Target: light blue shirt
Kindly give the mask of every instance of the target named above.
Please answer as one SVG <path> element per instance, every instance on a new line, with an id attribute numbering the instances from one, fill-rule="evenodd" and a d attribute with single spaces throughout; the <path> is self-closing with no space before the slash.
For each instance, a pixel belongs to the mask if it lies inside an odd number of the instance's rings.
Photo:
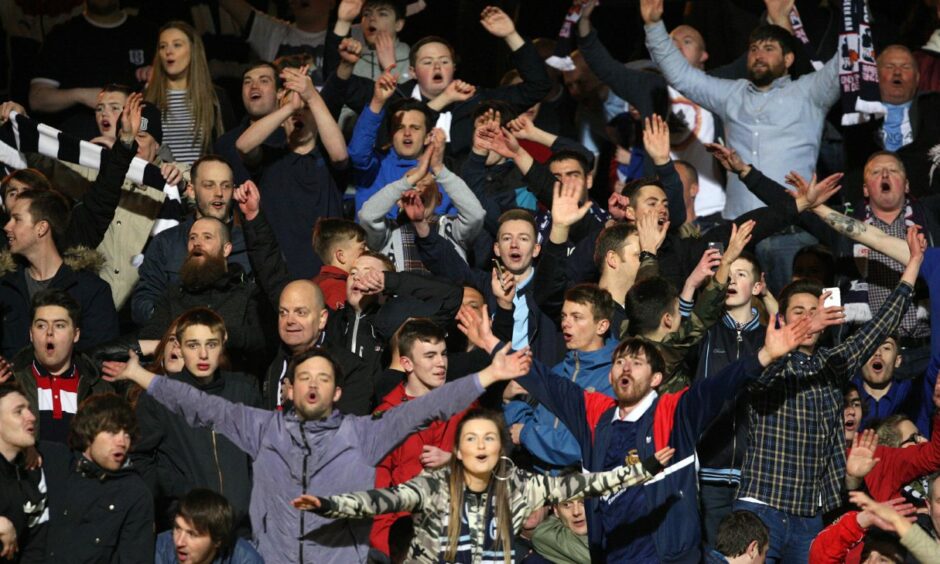
<path id="1" fill-rule="evenodd" d="M 785 175 L 793 169 L 808 179 L 815 169 L 826 113 L 839 97 L 838 56 L 834 56 L 822 69 L 793 80 L 787 75 L 776 79 L 767 91 L 761 91 L 746 79 L 731 80 L 712 77 L 690 65 L 674 45 L 661 21 L 645 26 L 647 47 L 668 82 L 689 98 L 721 118 L 724 124 L 728 145 L 737 151 L 743 160 L 761 170 L 764 175 L 785 186 Z M 760 200 L 750 193 L 736 175 L 730 174 L 726 186 L 727 197 L 723 217 L 732 219 L 763 205 Z"/>
<path id="2" fill-rule="evenodd" d="M 513 323 L 512 346 L 513 350 L 521 350 L 529 345 L 528 337 L 529 315 L 529 308 L 525 297 L 521 292 L 531 281 L 534 276 L 534 268 L 528 276 L 516 286 L 516 291 L 513 301 L 514 308 L 513 311 Z"/>

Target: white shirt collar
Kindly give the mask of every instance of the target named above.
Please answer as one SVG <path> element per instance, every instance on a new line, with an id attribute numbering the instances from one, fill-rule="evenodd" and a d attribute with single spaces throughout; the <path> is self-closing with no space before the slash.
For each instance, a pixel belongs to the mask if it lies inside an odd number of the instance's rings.
<path id="1" fill-rule="evenodd" d="M 658 395 L 655 390 L 651 390 L 625 417 L 620 417 L 620 409 L 618 406 L 614 411 L 612 422 L 622 421 L 629 422 L 635 422 L 649 409 L 653 402 L 657 399 Z"/>

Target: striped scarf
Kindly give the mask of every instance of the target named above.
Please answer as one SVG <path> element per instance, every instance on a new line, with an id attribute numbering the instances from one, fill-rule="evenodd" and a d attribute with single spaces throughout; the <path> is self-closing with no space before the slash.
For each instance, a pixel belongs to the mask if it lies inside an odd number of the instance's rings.
<path id="1" fill-rule="evenodd" d="M 868 121 L 863 114 L 883 114 L 885 110 L 881 103 L 875 51 L 871 28 L 871 18 L 867 0 L 842 0 L 842 27 L 839 39 L 839 49 L 840 62 L 839 77 L 842 94 L 842 125 L 850 125 Z"/>
<path id="2" fill-rule="evenodd" d="M 100 170 L 102 159 L 109 152 L 107 148 L 82 140 L 44 124 L 36 122 L 27 116 L 11 111 L 9 123 L 0 132 L 0 162 L 13 169 L 22 169 L 28 166 L 22 153 L 37 153 L 48 157 L 98 170 Z M 166 183 L 158 166 L 152 164 L 138 157 L 134 157 L 127 171 L 126 179 L 139 184 L 150 186 L 163 191 L 166 196 L 163 205 L 151 231 L 153 235 L 179 224 L 179 218 L 185 215 L 178 187 Z"/>

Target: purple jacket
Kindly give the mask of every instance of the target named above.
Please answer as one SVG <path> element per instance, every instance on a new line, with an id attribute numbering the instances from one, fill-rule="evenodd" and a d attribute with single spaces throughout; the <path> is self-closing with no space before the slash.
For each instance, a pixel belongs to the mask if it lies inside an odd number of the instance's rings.
<path id="1" fill-rule="evenodd" d="M 366 490 L 374 487 L 375 467 L 393 448 L 428 420 L 447 419 L 464 409 L 484 391 L 477 376 L 473 375 L 447 384 L 414 401 L 407 402 L 378 418 L 347 416 L 335 411 L 326 420 L 302 422 L 294 412 L 269 411 L 231 403 L 216 396 L 209 396 L 186 384 L 161 377 L 155 378 L 147 391 L 159 402 L 194 426 L 206 426 L 223 435 L 248 454 L 253 460 L 253 486 L 250 505 L 250 516 L 255 544 L 266 562 L 308 562 L 346 564 L 366 561 L 371 520 L 334 520 L 294 509 L 289 502 L 305 492 L 321 496 Z"/>

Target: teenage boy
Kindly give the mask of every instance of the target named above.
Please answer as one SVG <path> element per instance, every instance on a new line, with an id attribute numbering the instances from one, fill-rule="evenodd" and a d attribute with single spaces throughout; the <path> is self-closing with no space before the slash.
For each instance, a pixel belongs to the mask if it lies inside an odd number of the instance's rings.
<path id="1" fill-rule="evenodd" d="M 63 258 L 57 246 L 63 239 L 69 216 L 69 208 L 65 197 L 53 190 L 28 190 L 18 195 L 10 211 L 10 219 L 4 228 L 12 253 L 22 264 L 7 265 L 7 270 L 0 280 L 0 304 L 3 326 L 0 348 L 5 358 L 11 358 L 28 343 L 32 297 L 42 289 L 59 288 L 68 292 L 78 303 L 85 328 L 76 344 L 77 349 L 82 350 L 118 337 L 118 320 L 109 286 L 91 270 L 97 266 L 88 252 L 71 254 Z"/>
<path id="2" fill-rule="evenodd" d="M 269 217 L 293 278 L 313 278 L 322 265 L 318 257 L 310 252 L 310 237 L 318 217 L 339 217 L 343 216 L 341 195 L 333 175 L 347 167 L 348 156 L 343 135 L 307 72 L 307 67 L 284 69 L 281 74 L 285 90 L 278 109 L 250 125 L 235 143 L 249 170 L 256 171 L 264 210 Z M 279 128 L 283 128 L 287 141 L 285 147 L 271 147 L 263 143 Z"/>
<path id="3" fill-rule="evenodd" d="M 233 510 L 228 500 L 218 493 L 207 489 L 193 489 L 180 500 L 174 519 L 172 530 L 161 533 L 156 538 L 154 564 L 263 564 L 261 557 L 248 541 L 234 536 L 234 519 Z"/>
<path id="4" fill-rule="evenodd" d="M 406 8 L 404 0 L 342 0 L 337 9 L 337 20 L 331 32 L 327 33 L 325 51 L 325 71 L 329 72 L 338 65 L 338 48 L 343 38 L 348 36 L 356 18 L 360 17 L 361 31 L 365 44 L 358 61 L 353 68 L 354 75 L 375 81 L 394 64 L 398 70 L 397 82 L 404 83 L 411 78 L 408 72 L 410 49 L 407 44 L 399 40 L 398 35 L 402 30 L 406 22 Z"/>
<path id="5" fill-rule="evenodd" d="M 23 350 L 14 359 L 14 378 L 30 402 L 30 407 L 38 416 L 35 427 L 39 439 L 66 444 L 69 426 L 79 404 L 91 395 L 113 391 L 112 385 L 102 379 L 95 365 L 88 357 L 73 350 L 80 337 L 80 307 L 76 300 L 63 289 L 54 288 L 38 292 L 32 299 L 32 320 L 29 331 L 31 347 Z"/>
<path id="6" fill-rule="evenodd" d="M 474 240 L 482 229 L 485 212 L 479 201 L 463 180 L 444 166 L 444 133 L 438 128 L 429 134 L 428 146 L 413 168 L 400 179 L 384 187 L 370 197 L 359 212 L 360 223 L 366 231 L 370 248 L 389 257 L 399 271 L 425 270 L 415 243 L 416 237 L 426 236 L 432 228 L 446 238 L 461 257 L 465 260 Z M 450 197 L 454 211 L 440 216 L 436 210 L 443 194 Z M 396 220 L 389 219 L 386 214 L 396 201 L 401 211 Z"/>
<path id="7" fill-rule="evenodd" d="M 590 561 L 590 554 L 588 546 L 587 519 L 584 498 L 565 501 L 552 506 L 553 516 L 549 516 L 536 528 L 532 535 L 531 541 L 536 553 L 554 563 L 561 564 L 579 564 Z"/>
<path id="8" fill-rule="evenodd" d="M 617 345 L 617 340 L 607 339 L 614 304 L 609 293 L 593 284 L 581 284 L 567 289 L 560 317 L 560 328 L 566 349 L 565 359 L 551 368 L 552 376 L 575 382 L 580 388 L 613 396 L 613 390 L 608 377 L 613 352 Z M 510 429 L 512 442 L 523 447 L 537 459 L 540 466 L 557 469 L 579 464 L 581 460 L 581 453 L 576 439 L 560 420 L 542 404 L 532 406 L 527 402 L 515 399 L 504 406 L 504 416 Z M 500 326 L 501 319 L 512 315 L 509 311 L 498 308 L 494 324 Z"/>
<path id="9" fill-rule="evenodd" d="M 755 256 L 745 252 L 730 263 L 730 276 L 721 318 L 706 331 L 699 348 L 697 368 L 693 381 L 715 377 L 724 367 L 745 356 L 756 354 L 763 342 L 765 330 L 760 321 L 758 311 L 752 304 L 752 299 L 763 291 L 762 271 Z M 718 418 L 700 440 L 697 451 L 700 460 L 699 483 L 705 541 L 708 546 L 716 546 L 719 524 L 729 515 L 741 474 L 741 467 L 746 451 L 748 427 L 747 410 L 747 392 L 745 391 Z"/>
<path id="10" fill-rule="evenodd" d="M 587 500 L 589 542 L 592 558 L 600 562 L 701 562 L 698 500 L 696 494 L 695 447 L 701 435 L 718 415 L 728 400 L 750 382 L 761 381 L 764 368 L 796 347 L 805 337 L 810 325 L 808 320 L 768 330 L 765 345 L 756 356 L 748 356 L 730 365 L 718 376 L 698 382 L 678 393 L 659 395 L 656 391 L 664 379 L 665 362 L 654 345 L 645 339 L 631 338 L 622 341 L 615 350 L 609 377 L 616 399 L 600 393 L 585 391 L 571 381 L 553 376 L 543 364 L 534 361 L 532 371 L 518 382 L 536 399 L 545 405 L 571 430 L 581 447 L 583 467 L 590 472 L 609 470 L 628 460 L 642 459 L 667 444 L 675 448 L 678 461 L 672 465 L 673 471 L 660 480 L 653 480 L 635 491 L 595 500 Z M 459 314 L 460 327 L 477 346 L 492 351 L 503 345 L 492 333 L 486 312 L 481 316 L 464 307 Z"/>
<path id="11" fill-rule="evenodd" d="M 236 526 L 247 532 L 247 518 L 251 488 L 251 462 L 247 455 L 228 439 L 204 428 L 192 429 L 186 423 L 184 418 L 168 409 L 146 394 L 142 394 L 137 405 L 137 416 L 140 422 L 141 438 L 135 445 L 132 455 L 133 462 L 147 481 L 154 495 L 160 502 L 157 507 L 166 507 L 195 487 L 209 488 L 226 496 L 232 502 Z M 226 344 L 226 327 L 221 318 L 209 309 L 200 308 L 187 311 L 178 320 L 176 334 L 185 367 L 180 373 L 164 375 L 169 379 L 189 385 L 208 395 L 254 407 L 260 407 L 261 401 L 256 380 L 244 374 L 220 370 L 219 366 Z M 161 521 L 158 526 L 167 525 Z"/>
<path id="12" fill-rule="evenodd" d="M 35 427 L 37 420 L 19 386 L 11 382 L 1 382 L 0 387 L 0 555 L 15 562 L 39 562 L 43 560 L 48 529 L 47 489 L 43 481 L 42 470 L 27 468 L 25 452 L 35 446 Z"/>
<path id="13" fill-rule="evenodd" d="M 327 307 L 334 311 L 342 308 L 347 299 L 346 290 L 346 280 L 355 261 L 366 249 L 366 231 L 355 222 L 339 218 L 320 217 L 317 221 L 313 233 L 313 249 L 324 265 L 313 280 L 321 289 Z"/>
<path id="14" fill-rule="evenodd" d="M 310 490 L 327 495 L 374 488 L 375 466 L 396 445 L 430 419 L 447 419 L 464 409 L 492 383 L 516 377 L 528 371 L 531 362 L 524 350 L 508 356 L 504 350 L 496 354 L 491 365 L 478 374 L 461 378 L 384 414 L 382 418 L 344 416 L 332 408 L 342 394 L 343 373 L 327 354 L 316 347 L 294 358 L 287 372 L 288 381 L 287 396 L 294 408 L 280 412 L 256 409 L 205 394 L 194 387 L 156 376 L 140 367 L 137 356 L 132 351 L 125 367 L 108 366 L 115 378 L 131 380 L 147 390 L 148 395 L 194 425 L 204 426 L 230 439 L 252 459 L 253 476 L 251 513 L 254 542 L 266 562 L 303 562 L 311 558 L 329 564 L 360 562 L 366 560 L 369 523 L 363 520 L 338 523 L 320 516 L 305 515 L 289 506 L 291 500 Z"/>
<path id="15" fill-rule="evenodd" d="M 140 475 L 128 462 L 128 455 L 137 431 L 137 421 L 132 409 L 126 400 L 114 394 L 103 394 L 90 397 L 82 403 L 72 421 L 68 447 L 54 443 L 41 443 L 40 448 L 43 471 L 48 485 L 49 533 L 45 562 L 106 562 L 139 561 L 142 555 L 153 555 L 153 528 L 154 510 L 152 497 Z"/>
<path id="16" fill-rule="evenodd" d="M 399 180 L 416 166 L 429 141 L 428 137 L 433 127 L 431 110 L 420 100 L 398 99 L 389 104 L 389 99 L 395 94 L 397 86 L 391 73 L 387 72 L 374 82 L 374 91 L 371 101 L 363 110 L 355 124 L 349 144 L 349 155 L 355 187 L 355 207 L 357 214 L 368 199 L 383 187 Z M 388 113 L 387 134 L 391 141 L 391 146 L 382 150 L 378 132 Z M 434 210 L 438 213 L 446 213 L 451 206 L 449 197 L 445 194 L 443 202 Z M 394 205 L 382 213 L 393 218 L 397 215 Z"/>
<path id="17" fill-rule="evenodd" d="M 407 321 L 400 329 L 398 335 L 398 348 L 399 362 L 406 379 L 387 395 L 376 409 L 374 416 L 380 416 L 399 405 L 423 396 L 445 384 L 448 368 L 448 353 L 445 341 L 446 332 L 428 319 L 420 318 Z M 449 418 L 431 421 L 421 430 L 411 435 L 394 450 L 388 454 L 376 468 L 375 488 L 384 488 L 401 484 L 413 478 L 426 469 L 438 468 L 450 461 L 456 427 L 463 416 L 461 412 Z M 370 545 L 384 554 L 389 554 L 389 532 L 395 521 L 409 513 L 396 513 L 376 516 L 370 537 Z"/>

